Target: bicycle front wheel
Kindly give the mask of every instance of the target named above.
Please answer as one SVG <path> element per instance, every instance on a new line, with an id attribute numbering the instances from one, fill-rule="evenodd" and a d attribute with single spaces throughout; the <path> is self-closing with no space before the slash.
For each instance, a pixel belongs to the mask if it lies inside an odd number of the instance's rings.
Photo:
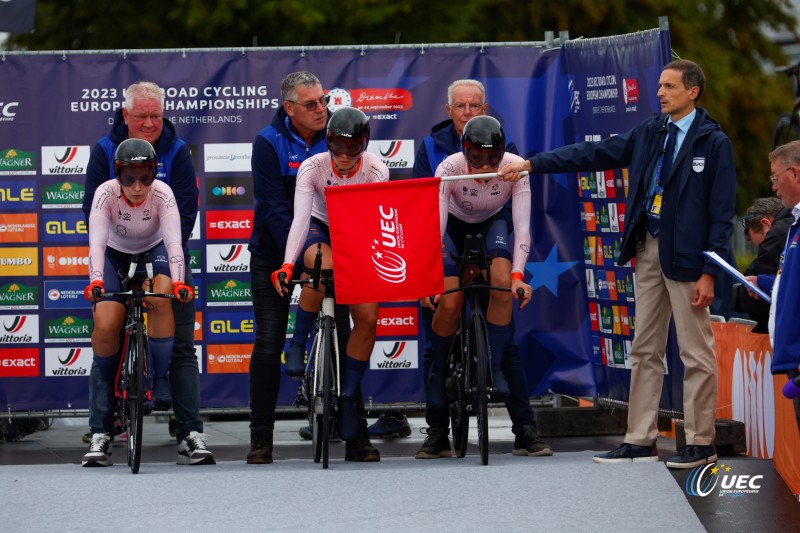
<path id="1" fill-rule="evenodd" d="M 479 449 L 482 464 L 487 466 L 489 453 L 488 426 L 488 416 L 489 388 L 487 384 L 488 368 L 490 358 L 488 344 L 488 333 L 485 319 L 483 315 L 474 311 L 470 317 L 469 328 L 469 348 L 472 359 L 476 365 L 476 401 L 474 402 L 476 409 Z"/>
<path id="2" fill-rule="evenodd" d="M 451 351 L 452 362 L 451 367 L 451 374 L 446 381 L 446 388 L 448 396 L 454 449 L 456 457 L 463 458 L 466 454 L 469 429 L 469 417 L 466 381 L 467 375 L 464 363 L 465 357 L 461 334 L 457 333 Z"/>
<path id="3" fill-rule="evenodd" d="M 323 468 L 328 468 L 329 458 L 329 443 L 332 424 L 332 398 L 331 391 L 333 387 L 333 375 L 331 363 L 332 359 L 333 319 L 326 317 L 318 329 L 316 340 L 317 348 L 315 355 L 315 378 L 316 384 L 314 394 L 314 415 L 312 421 L 312 433 L 314 441 L 314 459 L 316 463 L 322 461 Z"/>
<path id="4" fill-rule="evenodd" d="M 147 356 L 147 346 L 143 325 L 137 323 L 134 327 L 131 340 L 128 344 L 127 365 L 128 370 L 126 403 L 128 414 L 128 434 L 127 441 L 128 463 L 133 474 L 138 474 L 141 460 L 142 434 L 144 407 L 145 360 Z"/>

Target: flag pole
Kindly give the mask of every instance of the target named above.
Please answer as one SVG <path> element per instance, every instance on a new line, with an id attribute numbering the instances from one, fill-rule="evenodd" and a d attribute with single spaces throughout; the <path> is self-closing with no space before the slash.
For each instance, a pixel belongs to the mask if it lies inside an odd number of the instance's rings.
<path id="1" fill-rule="evenodd" d="M 488 179 L 495 178 L 499 175 L 496 173 L 483 173 L 481 174 L 453 175 L 454 176 L 440 176 L 441 181 L 451 181 L 473 179 Z M 526 176 L 529 174 L 526 170 L 519 173 L 524 176 Z"/>

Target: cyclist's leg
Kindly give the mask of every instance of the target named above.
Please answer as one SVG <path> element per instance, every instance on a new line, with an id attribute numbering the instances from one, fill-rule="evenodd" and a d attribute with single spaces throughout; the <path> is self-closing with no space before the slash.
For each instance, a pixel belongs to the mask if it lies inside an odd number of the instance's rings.
<path id="1" fill-rule="evenodd" d="M 148 335 L 150 354 L 153 366 L 151 373 L 153 377 L 153 389 L 156 408 L 165 410 L 170 408 L 172 401 L 168 373 L 173 353 L 175 324 L 172 310 L 171 301 L 163 298 L 148 298 Z M 165 260 L 162 265 L 154 261 L 154 268 L 157 273 L 154 278 L 153 292 L 172 294 L 172 281 L 170 277 L 164 274 Z"/>
<path id="2" fill-rule="evenodd" d="M 121 303 L 113 301 L 103 301 L 97 303 L 93 314 L 94 320 L 94 326 L 92 337 L 93 360 L 90 372 L 89 403 L 89 424 L 91 433 L 107 433 L 113 437 L 114 419 L 114 391 L 116 374 L 120 359 L 119 332 L 123 325 L 125 314 L 125 307 Z"/>
<path id="3" fill-rule="evenodd" d="M 283 257 L 267 257 L 251 254 L 250 266 L 255 323 L 255 340 L 249 368 L 251 449 L 248 455 L 248 463 L 264 463 L 272 461 L 272 435 L 275 419 L 275 412 L 280 385 L 280 367 L 288 320 L 290 295 L 280 296 L 270 282 L 270 274 L 281 267 Z"/>
<path id="4" fill-rule="evenodd" d="M 512 316 L 512 306 L 513 298 L 510 292 L 496 291 L 490 291 L 487 313 L 487 324 L 489 349 L 491 354 L 492 373 L 494 388 L 498 395 L 507 397 L 509 393 L 509 386 L 504 375 L 502 362 L 507 345 L 513 343 L 513 330 L 510 325 Z M 487 235 L 487 253 L 496 253 L 496 257 L 491 263 L 491 281 L 494 286 L 511 287 L 511 257 L 513 237 L 509 231 L 507 222 L 501 212 L 492 222 Z"/>
<path id="5" fill-rule="evenodd" d="M 357 398 L 360 394 L 360 386 L 363 375 L 369 363 L 369 359 L 374 347 L 378 308 L 378 303 L 367 303 L 365 304 L 350 304 L 350 310 L 354 324 L 346 349 L 344 372 L 342 382 L 342 409 L 340 421 L 340 437 L 347 442 L 356 439 L 361 424 Z"/>
<path id="6" fill-rule="evenodd" d="M 170 388 L 172 394 L 176 425 L 176 442 L 179 443 L 193 431 L 203 433 L 203 423 L 200 417 L 200 383 L 198 362 L 194 345 L 196 310 L 195 299 L 187 303 L 176 301 L 171 303 L 175 326 L 173 352 L 169 368 L 169 376 Z M 193 280 L 191 272 L 187 269 L 184 281 L 188 286 L 193 286 Z"/>
<path id="7" fill-rule="evenodd" d="M 449 411 L 447 405 L 445 385 L 448 371 L 448 360 L 455 335 L 461 310 L 463 306 L 463 293 L 456 292 L 441 296 L 432 320 L 432 350 L 430 366 L 425 384 L 426 398 L 426 421 L 430 427 L 447 428 L 449 424 Z M 448 275 L 444 280 L 444 288 L 447 290 L 458 287 L 458 278 Z"/>

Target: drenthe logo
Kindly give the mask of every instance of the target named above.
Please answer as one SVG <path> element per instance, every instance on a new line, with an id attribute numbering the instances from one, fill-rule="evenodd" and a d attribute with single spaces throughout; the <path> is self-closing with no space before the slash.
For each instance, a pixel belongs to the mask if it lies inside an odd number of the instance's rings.
<path id="1" fill-rule="evenodd" d="M 761 487 L 762 475 L 749 475 L 732 473 L 732 469 L 730 465 L 711 463 L 694 468 L 690 471 L 685 483 L 685 491 L 687 495 L 701 497 L 710 496 L 718 488 L 718 496 L 741 496 L 747 494 L 757 494 Z"/>

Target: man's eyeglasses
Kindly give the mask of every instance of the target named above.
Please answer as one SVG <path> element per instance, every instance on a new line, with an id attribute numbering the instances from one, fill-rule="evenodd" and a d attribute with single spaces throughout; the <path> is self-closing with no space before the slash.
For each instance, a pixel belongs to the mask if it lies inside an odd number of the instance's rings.
<path id="1" fill-rule="evenodd" d="M 321 106 L 326 109 L 330 99 L 329 95 L 324 95 L 321 99 L 305 102 L 298 102 L 286 99 L 288 102 L 305 107 L 306 111 L 313 112 L 317 109 L 317 106 Z"/>
<path id="2" fill-rule="evenodd" d="M 450 105 L 451 109 L 455 110 L 458 113 L 463 113 L 468 107 L 471 113 L 477 113 L 482 110 L 485 104 L 472 103 L 468 104 L 464 103 L 454 104 Z"/>
<path id="3" fill-rule="evenodd" d="M 789 170 L 793 168 L 793 166 L 790 166 L 779 172 L 770 176 L 769 178 L 772 184 L 776 183 L 780 175 Z"/>

